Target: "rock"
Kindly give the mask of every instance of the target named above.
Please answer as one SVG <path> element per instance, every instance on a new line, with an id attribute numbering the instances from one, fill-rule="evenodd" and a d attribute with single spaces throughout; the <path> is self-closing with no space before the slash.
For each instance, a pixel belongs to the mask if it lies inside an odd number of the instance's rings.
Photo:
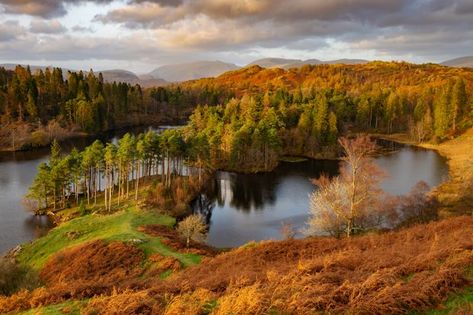
<path id="1" fill-rule="evenodd" d="M 21 251 L 23 247 L 21 246 L 23 245 L 19 245 L 14 248 L 10 249 L 5 255 L 4 257 L 7 258 L 16 258 L 16 257 Z"/>
<path id="2" fill-rule="evenodd" d="M 140 239 L 130 239 L 128 242 L 132 244 L 139 245 L 137 244 L 141 244 L 146 242 L 146 240 Z"/>

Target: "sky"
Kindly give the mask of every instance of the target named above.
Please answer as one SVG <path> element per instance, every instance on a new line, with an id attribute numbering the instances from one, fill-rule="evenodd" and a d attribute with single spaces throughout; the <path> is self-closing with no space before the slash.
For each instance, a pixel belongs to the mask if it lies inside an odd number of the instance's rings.
<path id="1" fill-rule="evenodd" d="M 344 58 L 357 58 L 373 60 L 404 60 L 414 62 L 439 62 L 449 59 L 473 54 L 473 0 L 109 0 L 0 0 L 0 63 L 13 63 L 60 66 L 71 69 L 95 70 L 124 69 L 140 73 L 146 73 L 161 65 L 202 60 L 217 60 L 243 65 L 260 58 L 273 57 L 300 59 L 315 58 L 325 60 Z"/>

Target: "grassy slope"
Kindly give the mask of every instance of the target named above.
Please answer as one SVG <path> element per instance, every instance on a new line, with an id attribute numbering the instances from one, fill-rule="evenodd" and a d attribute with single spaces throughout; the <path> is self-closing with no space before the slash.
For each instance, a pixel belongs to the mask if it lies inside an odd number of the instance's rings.
<path id="1" fill-rule="evenodd" d="M 383 234 L 373 234 L 339 240 L 321 237 L 309 238 L 302 240 L 274 241 L 264 242 L 232 250 L 209 259 L 203 263 L 174 274 L 166 280 L 154 282 L 151 289 L 124 293 L 107 297 L 92 298 L 87 307 L 100 313 L 112 309 L 119 310 L 133 302 L 133 315 L 143 310 L 149 310 L 156 304 L 160 305 L 160 313 L 181 314 L 201 314 L 211 302 L 215 314 L 308 314 L 312 313 L 357 314 L 397 314 L 415 311 L 423 314 L 431 309 L 448 313 L 464 310 L 470 298 L 471 289 L 465 289 L 472 281 L 467 274 L 473 263 L 473 217 L 462 216 Z M 437 306 L 449 298 L 445 305 Z"/>
<path id="2" fill-rule="evenodd" d="M 192 254 L 183 254 L 174 251 L 162 243 L 158 238 L 150 236 L 138 231 L 139 226 L 151 224 L 156 224 L 172 226 L 176 223 L 174 218 L 140 210 L 130 207 L 125 210 L 109 215 L 102 216 L 93 214 L 78 218 L 72 220 L 64 223 L 50 231 L 46 236 L 36 240 L 29 244 L 25 245 L 18 258 L 21 263 L 26 264 L 38 269 L 42 267 L 48 258 L 53 254 L 65 249 L 95 240 L 134 242 L 146 253 L 144 254 L 148 256 L 154 253 L 158 253 L 164 256 L 172 256 L 179 260 L 185 267 L 200 262 L 200 256 Z"/>

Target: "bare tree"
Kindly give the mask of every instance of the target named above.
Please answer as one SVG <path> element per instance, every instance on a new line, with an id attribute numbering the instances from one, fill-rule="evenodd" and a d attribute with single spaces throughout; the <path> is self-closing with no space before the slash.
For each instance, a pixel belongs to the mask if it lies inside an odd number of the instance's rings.
<path id="1" fill-rule="evenodd" d="M 340 175 L 332 179 L 324 175 L 313 181 L 319 188 L 310 195 L 310 206 L 311 216 L 308 222 L 309 228 L 307 232 L 312 234 L 318 231 L 324 231 L 338 237 L 344 234 L 349 237 L 358 231 L 367 229 L 379 223 L 380 218 L 378 214 L 382 191 L 378 186 L 383 176 L 383 172 L 373 162 L 371 158 L 376 149 L 376 145 L 368 136 L 362 135 L 353 139 L 341 138 L 339 142 L 344 151 L 343 162 L 340 168 Z"/>
<path id="2" fill-rule="evenodd" d="M 198 242 L 204 241 L 207 231 L 207 227 L 204 222 L 203 216 L 196 214 L 187 217 L 179 223 L 177 229 L 180 234 L 186 239 L 186 245 L 188 248 L 191 240 Z"/>
<path id="3" fill-rule="evenodd" d="M 296 236 L 296 232 L 292 224 L 291 223 L 283 222 L 281 225 L 280 232 L 284 240 L 288 240 L 292 239 Z"/>

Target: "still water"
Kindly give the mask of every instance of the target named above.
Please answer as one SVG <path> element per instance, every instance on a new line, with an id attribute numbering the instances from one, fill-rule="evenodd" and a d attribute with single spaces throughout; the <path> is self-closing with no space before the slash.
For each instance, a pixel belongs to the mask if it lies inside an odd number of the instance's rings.
<path id="1" fill-rule="evenodd" d="M 252 240 L 279 239 L 282 222 L 290 223 L 296 228 L 303 227 L 308 215 L 308 194 L 315 189 L 310 180 L 324 173 L 335 175 L 338 169 L 338 162 L 329 160 L 310 160 L 299 163 L 281 163 L 273 172 L 249 175 L 226 172 L 218 172 L 212 182 L 192 205 L 195 211 L 203 212 L 210 224 L 208 244 L 219 247 L 229 247 L 238 246 Z M 17 245 L 31 240 L 47 232 L 51 226 L 46 217 L 34 217 L 23 204 L 22 200 L 36 173 L 37 166 L 48 158 L 49 148 L 32 151 L 0 154 L 0 254 Z M 420 179 L 425 181 L 433 187 L 446 179 L 448 172 L 445 160 L 433 151 L 401 146 L 395 152 L 377 157 L 376 162 L 391 175 L 383 182 L 383 189 L 392 194 L 406 194 Z M 73 147 L 82 148 L 91 143 L 93 139 L 80 138 L 67 141 L 61 145 L 66 153 Z M 120 131 L 103 136 L 102 141 L 115 141 L 126 132 Z M 150 128 L 133 129 L 134 134 L 145 131 Z"/>
<path id="2" fill-rule="evenodd" d="M 309 160 L 297 163 L 282 162 L 273 172 L 261 174 L 241 174 L 229 172 L 218 172 L 215 178 L 202 194 L 193 202 L 193 211 L 202 213 L 210 224 L 207 242 L 211 245 L 217 247 L 232 247 L 241 245 L 252 240 L 281 239 L 281 227 L 283 223 L 289 223 L 297 230 L 303 229 L 309 213 L 309 193 L 313 191 L 315 187 L 309 179 L 319 177 L 322 173 L 333 175 L 338 173 L 338 161 L 328 160 Z M 388 175 L 382 183 L 382 188 L 387 192 L 394 195 L 400 195 L 408 193 L 416 183 L 422 180 L 432 186 L 436 186 L 448 177 L 448 169 L 445 160 L 434 151 L 420 149 L 413 147 L 397 145 L 394 152 L 376 157 L 376 163 L 383 168 Z"/>

